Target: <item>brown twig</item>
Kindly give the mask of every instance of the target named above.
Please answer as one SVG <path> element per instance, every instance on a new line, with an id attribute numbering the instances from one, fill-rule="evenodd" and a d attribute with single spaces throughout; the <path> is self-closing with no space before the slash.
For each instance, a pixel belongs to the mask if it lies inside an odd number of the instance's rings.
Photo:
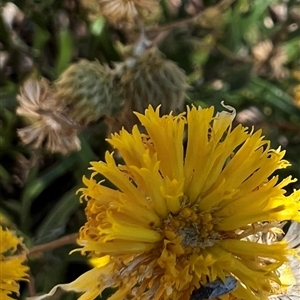
<path id="1" fill-rule="evenodd" d="M 160 26 L 150 26 L 145 28 L 145 31 L 148 35 L 149 33 L 151 34 L 155 33 L 157 34 L 164 31 L 168 31 L 182 26 L 185 25 L 196 22 L 197 19 L 201 16 L 202 16 L 203 12 L 200 13 L 190 18 L 185 19 L 171 23 L 166 25 Z"/>
<path id="2" fill-rule="evenodd" d="M 159 32 L 156 36 L 151 42 L 151 46 L 154 46 L 160 44 L 160 42 L 161 42 L 166 39 L 167 36 L 169 35 L 170 31 L 161 31 L 163 32 Z"/>
<path id="3" fill-rule="evenodd" d="M 275 122 L 263 120 L 261 121 L 253 121 L 247 120 L 236 123 L 236 124 L 241 123 L 245 126 L 254 126 L 257 128 L 267 127 L 272 128 L 276 128 L 282 130 L 286 130 L 292 132 L 293 132 L 296 134 L 300 134 L 300 129 L 298 125 L 290 123 L 291 122 Z"/>
<path id="4" fill-rule="evenodd" d="M 236 54 L 225 47 L 221 44 L 220 43 L 216 45 L 216 49 L 220 51 L 219 52 L 231 60 L 239 62 L 253 62 L 253 59 L 248 57 L 244 57 Z"/>
<path id="5" fill-rule="evenodd" d="M 30 249 L 29 252 L 28 257 L 35 255 L 40 252 L 43 252 L 55 249 L 61 247 L 65 245 L 72 244 L 76 244 L 76 240 L 78 236 L 78 233 L 74 233 L 63 237 L 54 241 L 44 244 L 35 246 Z"/>
<path id="6" fill-rule="evenodd" d="M 160 32 L 167 31 L 190 24 L 194 23 L 205 14 L 205 10 L 189 18 L 173 22 L 169 24 L 160 26 L 150 26 L 145 28 L 145 33 L 148 34 L 155 34 L 153 33 L 159 34 Z M 215 8 L 220 10 L 220 12 L 224 10 L 234 2 L 237 0 L 224 0 L 214 6 L 216 7 Z"/>
<path id="7" fill-rule="evenodd" d="M 201 12 L 189 18 L 188 18 L 164 25 L 160 26 L 151 26 L 143 28 L 143 32 L 148 36 L 155 36 L 152 40 L 151 46 L 152 45 L 153 46 L 158 44 L 166 38 L 173 29 L 181 27 L 187 25 L 195 23 L 202 17 L 205 16 L 206 10 L 205 10 Z M 216 10 L 223 11 L 228 7 L 234 2 L 237 0 L 224 0 L 214 6 Z"/>
<path id="8" fill-rule="evenodd" d="M 264 122 L 262 121 L 255 124 L 261 127 L 264 126 L 275 127 L 284 130 L 292 131 L 296 133 L 296 134 L 300 134 L 300 129 L 298 125 L 290 123 L 291 122 Z"/>

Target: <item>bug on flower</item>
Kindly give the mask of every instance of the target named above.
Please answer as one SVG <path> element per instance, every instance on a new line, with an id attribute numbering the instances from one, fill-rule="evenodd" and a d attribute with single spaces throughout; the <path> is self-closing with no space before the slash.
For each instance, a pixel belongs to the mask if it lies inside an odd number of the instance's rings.
<path id="1" fill-rule="evenodd" d="M 234 277 L 230 276 L 227 276 L 224 282 L 220 279 L 218 279 L 205 285 L 194 291 L 192 295 L 191 296 L 190 300 L 207 300 L 215 298 L 226 294 L 234 290 L 237 286 L 237 281 Z"/>

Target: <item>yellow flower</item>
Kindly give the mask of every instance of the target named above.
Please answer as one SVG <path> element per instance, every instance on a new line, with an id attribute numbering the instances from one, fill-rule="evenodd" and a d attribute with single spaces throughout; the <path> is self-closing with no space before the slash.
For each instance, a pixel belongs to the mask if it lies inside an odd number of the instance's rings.
<path id="1" fill-rule="evenodd" d="M 0 300 L 7 300 L 14 299 L 10 295 L 14 293 L 19 295 L 19 285 L 16 281 L 25 280 L 27 276 L 28 267 L 23 265 L 26 259 L 26 255 L 23 253 L 18 253 L 20 252 L 18 248 L 21 244 L 21 240 L 17 237 L 9 230 L 4 230 L 0 225 Z"/>
<path id="2" fill-rule="evenodd" d="M 83 293 L 79 300 L 93 299 L 109 286 L 118 289 L 108 300 L 137 299 L 172 300 L 188 300 L 194 291 L 217 279 L 225 281 L 228 275 L 236 279 L 238 286 L 221 299 L 263 300 L 279 291 L 281 286 L 278 269 L 286 262 L 291 254 L 287 242 L 278 240 L 283 231 L 279 229 L 279 222 L 289 219 L 300 221 L 300 190 L 286 197 L 284 187 L 295 180 L 289 177 L 280 182 L 278 176 L 272 176 L 274 171 L 289 166 L 288 162 L 282 159 L 285 151 L 270 149 L 270 142 L 264 139 L 260 130 L 256 132 L 240 125 L 233 129 L 232 123 L 235 113 L 234 109 L 227 107 L 231 112 L 221 112 L 214 115 L 214 107 L 203 109 L 194 107 L 179 116 L 167 115 L 159 118 L 159 108 L 155 112 L 150 105 L 144 115 L 136 113 L 147 134 L 141 134 L 136 125 L 130 133 L 123 129 L 108 140 L 113 147 L 117 148 L 125 163 L 117 166 L 112 154 L 106 153 L 105 162 L 92 162 L 92 177 L 83 179 L 86 188 L 79 189 L 83 198 L 87 200 L 86 214 L 88 222 L 81 228 L 78 241 L 82 253 L 90 252 L 95 267 L 71 283 L 57 286 L 48 294 L 41 297 L 52 295 L 58 287 Z M 99 173 L 111 183 L 108 188 L 102 181 L 96 181 Z M 276 237 L 264 242 L 264 235 Z M 187 140 L 186 148 L 182 145 L 185 136 Z"/>

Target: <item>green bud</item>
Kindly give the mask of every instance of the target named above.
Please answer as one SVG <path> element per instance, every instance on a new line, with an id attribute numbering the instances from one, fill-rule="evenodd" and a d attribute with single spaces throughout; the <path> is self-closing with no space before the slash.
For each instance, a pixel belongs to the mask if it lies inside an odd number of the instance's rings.
<path id="1" fill-rule="evenodd" d="M 164 58 L 163 54 L 157 48 L 152 48 L 147 50 L 137 58 L 132 58 L 126 62 L 126 66 L 123 71 L 120 81 L 122 89 L 122 93 L 125 100 L 126 107 L 120 115 L 114 122 L 110 121 L 112 125 L 112 131 L 119 130 L 123 125 L 126 129 L 130 129 L 138 121 L 132 112 L 135 111 L 143 113 L 150 103 L 154 108 L 161 104 L 161 114 L 169 114 L 172 110 L 175 114 L 183 110 L 185 94 L 188 86 L 185 73 L 173 62 Z"/>
<path id="2" fill-rule="evenodd" d="M 98 120 L 101 116 L 109 116 L 121 107 L 121 99 L 119 90 L 115 83 L 113 70 L 112 70 L 107 66 L 102 65 L 96 61 L 93 62 L 83 59 L 73 64 L 69 68 L 65 70 L 54 84 L 53 88 L 55 97 L 59 101 L 65 106 L 65 114 L 71 119 L 82 126 L 85 126 L 91 122 Z"/>

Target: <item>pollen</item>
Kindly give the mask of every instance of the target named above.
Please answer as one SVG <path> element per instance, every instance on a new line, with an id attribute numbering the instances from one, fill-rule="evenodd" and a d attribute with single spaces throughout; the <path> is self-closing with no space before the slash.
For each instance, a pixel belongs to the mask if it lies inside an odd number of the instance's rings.
<path id="1" fill-rule="evenodd" d="M 221 239 L 221 235 L 213 230 L 214 226 L 212 222 L 213 218 L 211 214 L 207 212 L 203 213 L 199 212 L 199 210 L 195 205 L 193 208 L 185 207 L 175 216 L 170 215 L 166 222 L 164 224 L 164 232 L 165 238 L 171 241 L 175 240 L 178 236 L 180 238 L 182 247 L 183 247 L 185 255 L 190 255 L 195 252 L 195 253 L 199 252 L 199 247 L 204 248 L 213 244 L 217 242 L 218 239 Z"/>

